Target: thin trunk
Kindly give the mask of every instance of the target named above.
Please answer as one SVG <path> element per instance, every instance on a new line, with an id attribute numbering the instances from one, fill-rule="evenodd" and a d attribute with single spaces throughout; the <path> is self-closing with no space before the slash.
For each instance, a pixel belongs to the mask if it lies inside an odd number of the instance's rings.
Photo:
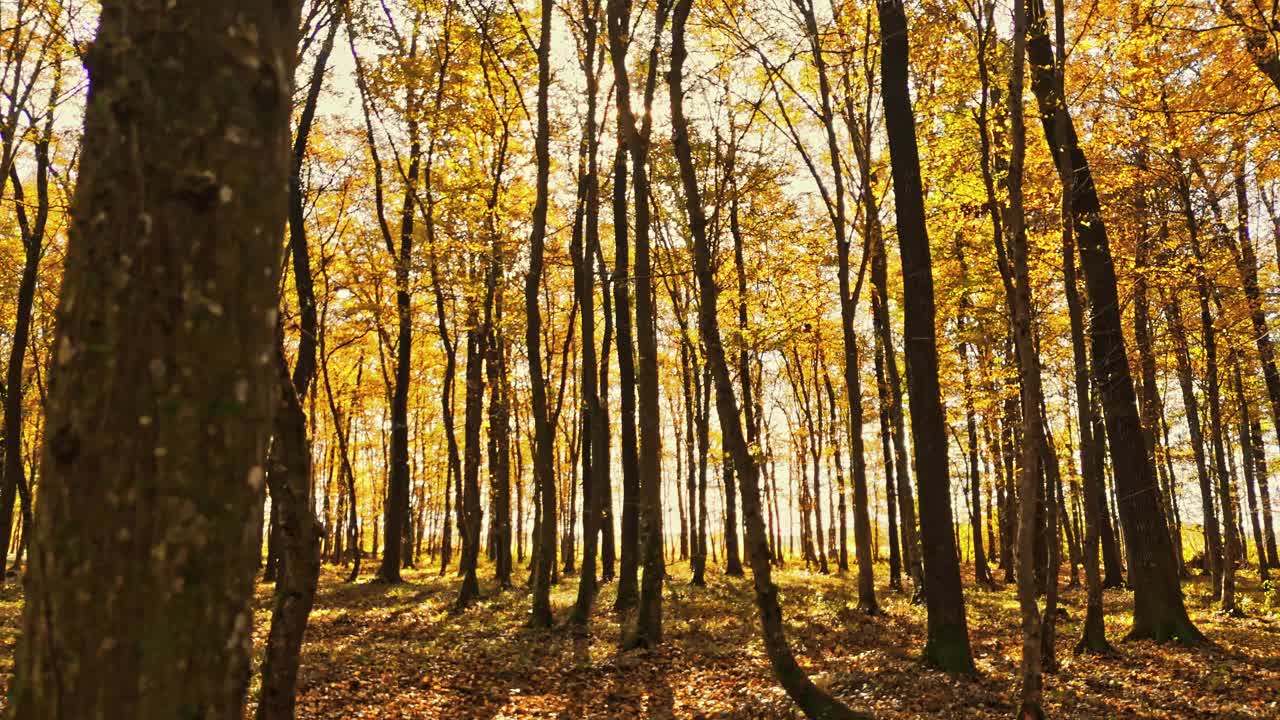
<path id="1" fill-rule="evenodd" d="M 620 136 L 630 155 L 635 229 L 635 287 L 636 385 L 638 422 L 636 463 L 638 492 L 636 496 L 641 525 L 640 554 L 644 568 L 634 626 L 629 628 L 624 645 L 628 647 L 651 647 L 662 641 L 662 585 L 665 574 L 662 525 L 660 446 L 660 420 L 656 320 L 650 252 L 650 222 L 649 183 L 647 161 L 652 100 L 657 81 L 658 50 L 670 7 L 669 1 L 661 0 L 655 8 L 655 38 L 649 52 L 642 110 L 644 121 L 641 126 L 631 105 L 631 85 L 626 64 L 626 43 L 629 33 L 630 1 L 610 0 L 608 8 L 610 52 L 614 70 Z"/>
<path id="2" fill-rule="evenodd" d="M 1022 187 L 1026 144 L 1023 106 L 1024 72 L 1023 49 L 1026 38 L 1026 14 L 1024 0 L 1015 0 L 1012 71 L 1009 83 L 1009 111 L 1011 147 L 1007 185 L 1009 199 L 1005 223 L 1009 232 L 1010 266 L 1013 282 L 1013 294 L 1008 303 L 1012 311 L 1013 336 L 1020 370 L 1022 425 L 1018 486 L 1017 589 L 1022 625 L 1021 681 L 1019 719 L 1045 718 L 1042 706 L 1043 685 L 1042 668 L 1042 620 L 1037 600 L 1036 564 L 1037 502 L 1043 462 L 1047 455 L 1041 411 L 1042 391 L 1039 363 L 1033 337 L 1033 315 Z"/>
<path id="3" fill-rule="evenodd" d="M 535 143 L 536 165 L 536 196 L 530 240 L 530 265 L 525 281 L 526 339 L 534 431 L 534 477 L 538 488 L 540 503 L 535 539 L 535 560 L 530 626 L 549 628 L 553 621 L 550 599 L 554 554 L 556 511 L 556 493 L 554 471 L 554 430 L 548 411 L 541 345 L 542 321 L 538 292 L 542 282 L 548 209 L 550 145 L 549 100 L 552 9 L 552 0 L 541 0 L 538 54 L 537 125 Z"/>
<path id="4" fill-rule="evenodd" d="M 964 397 L 967 450 L 968 480 L 971 511 L 970 522 L 973 550 L 973 564 L 976 583 L 993 585 L 983 546 L 981 490 L 980 475 L 978 464 L 978 439 L 974 389 L 970 364 L 971 344 L 967 338 L 970 329 L 972 302 L 967 292 L 960 297 L 957 329 L 962 337 L 960 344 L 960 358 Z M 956 250 L 961 269 L 961 283 L 968 284 L 968 270 L 962 243 L 957 240 Z"/>
<path id="5" fill-rule="evenodd" d="M 587 145 L 587 171 L 584 179 L 585 241 L 574 250 L 576 290 L 579 296 L 581 331 L 580 393 L 583 417 L 581 462 L 583 493 L 582 515 L 583 533 L 583 555 L 573 619 L 586 624 L 597 589 L 596 570 L 604 490 L 603 469 L 610 461 L 604 436 L 604 414 L 598 389 L 598 371 L 595 332 L 595 266 L 593 254 L 599 246 L 599 181 L 596 107 L 598 92 L 596 52 L 598 44 L 600 9 L 599 0 L 583 0 L 580 6 L 584 20 L 586 53 L 583 61 L 587 85 L 587 108 L 584 141 Z"/>
<path id="6" fill-rule="evenodd" d="M 740 478 L 749 549 L 747 556 L 751 565 L 765 648 L 776 676 L 788 694 L 808 717 L 831 720 L 867 717 L 851 710 L 813 683 L 796 661 L 786 638 L 777 587 L 772 583 L 769 556 L 760 505 L 759 470 L 743 430 L 722 341 L 717 312 L 718 290 L 711 265 L 711 253 L 706 231 L 706 224 L 683 105 L 683 67 L 685 59 L 684 31 L 692 0 L 677 0 L 672 30 L 671 71 L 669 78 L 674 145 L 693 239 L 694 270 L 699 289 L 699 326 L 708 365 L 715 387 L 717 413 L 725 440 Z"/>
<path id="7" fill-rule="evenodd" d="M 489 329 L 490 335 L 486 344 L 488 354 L 485 361 L 489 393 L 488 419 L 489 425 L 488 465 L 493 512 L 490 521 L 493 528 L 495 579 L 502 589 L 511 588 L 512 549 L 510 458 L 511 453 L 509 421 L 510 411 L 510 399 L 507 384 L 506 341 L 503 323 L 504 295 L 500 286 L 496 292 L 493 321 Z M 500 244 L 494 243 L 495 268 L 491 268 L 490 273 L 501 266 L 499 252 Z"/>
<path id="8" fill-rule="evenodd" d="M 5 380 L 3 403 L 4 422 L 3 445 L 3 486 L 0 490 L 0 570 L 7 564 L 15 498 L 26 482 L 23 464 L 23 385 L 25 362 L 44 239 L 50 208 L 48 185 L 50 173 L 50 148 L 53 112 L 51 106 L 34 147 L 37 198 L 34 218 L 28 214 L 27 203 L 16 167 L 11 166 L 9 172 L 13 188 L 14 209 L 18 222 L 23 249 L 23 265 L 19 281 L 14 325 Z M 21 507 L 23 535 L 32 527 L 31 505 L 24 500 Z M 59 79 L 55 81 L 55 96 L 61 84 Z M 0 572 L 0 584 L 5 581 Z"/>
<path id="9" fill-rule="evenodd" d="M 825 366 L 823 379 L 827 395 L 830 417 L 830 433 L 838 496 L 839 533 L 835 542 L 838 549 L 838 567 L 841 572 L 848 572 L 847 531 L 847 515 L 845 481 L 840 440 L 841 419 L 834 389 Z M 893 513 L 890 511 L 890 524 L 896 535 L 896 526 L 893 522 Z M 892 554 L 897 561 L 896 542 Z M 891 499 L 888 507 L 893 508 Z"/>
<path id="10" fill-rule="evenodd" d="M 272 465 L 268 474 L 274 510 L 278 505 L 282 568 L 276 590 L 262 668 L 262 685 L 257 713 L 258 720 L 292 720 L 295 710 L 295 698 L 301 647 L 315 595 L 321 563 L 320 539 L 323 532 L 312 511 L 312 448 L 302 402 L 311 389 L 316 368 L 317 310 L 305 224 L 302 169 L 326 67 L 336 39 L 340 16 L 336 11 L 330 19 L 327 34 L 318 54 L 292 148 L 288 208 L 289 245 L 295 288 L 299 305 L 299 336 L 295 365 L 291 374 L 285 354 L 283 328 L 279 330 L 275 355 L 278 375 L 276 419 L 273 434 Z"/>
<path id="11" fill-rule="evenodd" d="M 884 473 L 885 477 L 886 514 L 888 527 L 890 588 L 897 591 L 902 591 L 901 570 L 902 563 L 899 548 L 898 515 L 890 417 L 892 401 L 884 370 L 885 360 L 885 352 L 880 332 L 875 332 L 875 365 L 879 402 L 879 419 Z M 873 314 L 878 291 L 873 288 Z"/>
<path id="12" fill-rule="evenodd" d="M 1278 438 L 1280 438 L 1280 373 L 1277 369 L 1274 348 L 1259 286 L 1257 255 L 1249 232 L 1248 201 L 1245 179 L 1245 169 L 1242 162 L 1235 175 L 1234 183 L 1237 210 L 1238 248 L 1233 248 L 1243 284 L 1244 293 L 1250 309 L 1250 319 L 1262 369 L 1273 422 Z M 1267 478 L 1259 473 L 1258 478 L 1263 504 L 1263 525 L 1265 532 L 1268 561 L 1273 567 L 1277 565 L 1275 537 Z M 1256 441 L 1253 446 L 1262 453 L 1264 446 Z M 1280 228 L 1276 236 L 1280 239 Z"/>
<path id="13" fill-rule="evenodd" d="M 1233 353 L 1232 360 L 1233 372 L 1239 417 L 1239 434 L 1248 505 L 1248 514 L 1258 559 L 1259 580 L 1268 581 L 1268 564 L 1262 530 L 1258 515 L 1256 485 L 1256 478 L 1258 467 L 1252 435 L 1253 409 L 1245 393 L 1238 354 Z"/>

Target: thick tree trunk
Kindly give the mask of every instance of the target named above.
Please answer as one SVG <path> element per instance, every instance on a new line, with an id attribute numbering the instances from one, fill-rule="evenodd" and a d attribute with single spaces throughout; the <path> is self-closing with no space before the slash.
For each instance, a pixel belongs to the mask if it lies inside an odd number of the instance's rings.
<path id="1" fill-rule="evenodd" d="M 127 2 L 102 15 L 97 36 L 85 59 L 92 80 L 68 239 L 47 405 L 48 420 L 23 622 L 10 691 L 10 713 L 22 718 L 173 718 L 195 714 L 210 720 L 241 718 L 249 677 L 256 531 L 248 520 L 261 502 L 266 449 L 274 405 L 276 368 L 258 360 L 274 352 L 280 254 L 288 195 L 290 98 L 299 16 L 297 4 L 204 2 L 186 3 L 182 12 L 165 11 L 153 3 Z M 236 26 L 254 32 L 255 44 L 205 28 Z M 150 152 L 137 154 L 133 137 L 154 142 Z M 233 57 L 253 61 L 250 82 Z M 235 140 L 221 129 L 233 123 L 244 132 Z M 202 157 L 201 174 L 189 170 L 192 157 Z M 112 602 L 81 602 L 86 593 Z"/>

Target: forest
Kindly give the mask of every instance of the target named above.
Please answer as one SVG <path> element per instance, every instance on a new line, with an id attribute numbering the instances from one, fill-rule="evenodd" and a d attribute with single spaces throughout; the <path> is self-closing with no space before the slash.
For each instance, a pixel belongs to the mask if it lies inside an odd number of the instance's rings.
<path id="1" fill-rule="evenodd" d="M 708 0 L 0 0 L 0 556 L 0 716 L 17 720 L 271 720 L 335 718 L 1280 718 L 1280 584 L 1271 475 L 1280 465 L 1280 119 L 1280 6 L 1252 0 Z"/>

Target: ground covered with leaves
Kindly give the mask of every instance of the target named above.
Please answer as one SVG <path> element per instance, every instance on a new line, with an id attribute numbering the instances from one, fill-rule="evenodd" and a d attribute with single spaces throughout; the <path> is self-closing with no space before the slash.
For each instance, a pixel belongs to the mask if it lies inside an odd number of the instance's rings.
<path id="1" fill-rule="evenodd" d="M 298 718 L 790 718 L 799 716 L 775 682 L 761 646 L 750 580 L 710 572 L 706 588 L 689 586 L 687 564 L 673 564 L 664 600 L 666 642 L 656 651 L 619 652 L 620 618 L 611 611 L 616 587 L 604 585 L 589 632 L 525 629 L 530 597 L 524 588 L 502 592 L 482 579 L 483 601 L 463 613 L 451 611 L 459 581 L 451 574 L 410 570 L 403 585 L 343 583 L 340 569 L 326 568 L 307 635 L 299 691 Z M 854 578 L 789 568 L 777 573 L 790 638 L 799 658 L 815 680 L 855 708 L 882 718 L 1009 718 L 1014 714 L 1020 649 L 1018 609 L 1013 587 L 966 589 L 969 624 L 980 676 L 960 679 L 924 667 L 918 658 L 925 636 L 925 610 L 905 596 L 879 587 L 883 613 L 872 618 L 857 612 Z M 1084 590 L 1066 590 L 1059 627 L 1059 672 L 1046 678 L 1046 708 L 1054 718 L 1280 718 L 1280 610 L 1249 570 L 1240 573 L 1242 619 L 1214 613 L 1204 579 L 1184 585 L 1191 616 L 1212 642 L 1199 648 L 1120 641 L 1130 622 L 1131 595 L 1125 590 L 1106 591 L 1107 629 L 1118 650 L 1114 657 L 1074 656 L 1071 652 L 1083 616 Z M 0 675 L 7 687 L 22 605 L 18 583 L 10 579 L 0 594 Z M 259 585 L 256 641 L 261 645 L 269 623 L 271 586 Z M 576 578 L 564 578 L 553 593 L 557 617 L 564 617 L 576 594 Z"/>
<path id="2" fill-rule="evenodd" d="M 502 592 L 482 579 L 483 601 L 463 613 L 451 611 L 459 580 L 430 571 L 408 571 L 405 584 L 343 583 L 339 569 L 326 568 L 308 633 L 300 680 L 298 718 L 789 718 L 799 716 L 773 678 L 761 644 L 750 580 L 711 572 L 705 589 L 688 585 L 688 565 L 673 564 L 664 600 L 666 640 L 658 650 L 620 652 L 621 619 L 612 612 L 614 584 L 603 587 L 589 632 L 525 629 L 530 597 L 524 588 Z M 825 576 L 791 567 L 777 573 L 789 635 L 800 661 L 819 683 L 854 707 L 880 718 L 1009 718 L 1014 714 L 1020 652 L 1018 608 L 1012 585 L 991 590 L 965 586 L 969 623 L 979 675 L 976 679 L 955 678 L 926 668 L 918 658 L 925 639 L 925 611 L 908 597 L 879 586 L 883 614 L 871 618 L 857 612 L 854 577 Z M 1060 671 L 1046 679 L 1046 708 L 1054 718 L 1280 718 L 1280 610 L 1269 604 L 1251 569 L 1240 572 L 1242 619 L 1214 613 L 1205 580 L 1190 580 L 1184 588 L 1193 618 L 1212 643 L 1194 648 L 1121 640 L 1130 622 L 1131 595 L 1122 589 L 1106 592 L 1107 629 L 1118 650 L 1114 657 L 1074 656 L 1071 651 L 1083 620 L 1084 590 L 1071 588 L 1064 593 L 1065 617 L 1058 622 Z M 576 594 L 576 578 L 564 578 L 554 590 L 553 605 L 563 619 Z M 259 586 L 258 643 L 264 639 L 269 619 L 270 586 Z M 4 642 L 11 648 L 14 636 L 14 595 L 4 595 Z"/>

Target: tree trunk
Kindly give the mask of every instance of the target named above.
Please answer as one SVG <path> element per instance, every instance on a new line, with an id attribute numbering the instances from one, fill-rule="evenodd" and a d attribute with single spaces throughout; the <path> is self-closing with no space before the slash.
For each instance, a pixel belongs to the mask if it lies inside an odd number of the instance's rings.
<path id="1" fill-rule="evenodd" d="M 601 514 L 601 540 L 602 582 L 609 582 L 615 578 L 616 548 L 611 469 L 612 462 L 610 409 L 609 404 L 609 350 L 614 341 L 613 309 L 609 281 L 597 235 L 597 246 L 588 249 L 598 264 L 598 274 L 601 284 L 602 315 L 604 323 L 599 360 L 599 375 L 598 394 L 600 401 L 600 414 L 597 424 L 599 456 L 604 460 L 597 469 L 599 474 L 598 485 L 602 492 L 598 504 Z"/>
<path id="2" fill-rule="evenodd" d="M 620 143 L 614 162 L 613 203 L 615 238 L 615 267 L 612 279 L 616 320 L 620 407 L 620 462 L 623 490 L 620 547 L 619 581 L 614 609 L 620 611 L 633 607 L 638 599 L 639 512 L 638 464 L 636 438 L 635 376 L 628 254 L 626 192 L 628 176 L 625 147 Z M 623 38 L 615 39 L 615 33 L 628 33 L 626 16 L 616 16 L 614 4 L 620 0 L 611 0 L 609 4 L 610 50 L 616 75 L 620 66 L 625 70 L 625 53 Z M 623 114 L 618 113 L 619 135 L 623 132 L 625 124 Z M 621 83 L 616 81 L 619 103 L 623 101 Z M 622 22 L 620 30 L 614 25 Z"/>
<path id="3" fill-rule="evenodd" d="M 889 141 L 904 288 L 904 303 L 906 351 L 912 422 L 913 449 L 919 486 L 924 573 L 930 579 L 925 596 L 928 613 L 928 637 L 924 655 L 931 664 L 948 671 L 968 674 L 975 671 L 970 649 L 957 550 L 953 534 L 947 459 L 946 421 L 940 397 L 933 280 L 909 82 L 908 32 L 904 4 L 899 0 L 877 4 L 881 33 L 882 90 Z"/>
<path id="4" fill-rule="evenodd" d="M 993 585 L 983 546 L 981 490 L 975 397 L 970 361 L 971 345 L 967 335 L 971 331 L 969 314 L 972 308 L 972 302 L 967 292 L 960 297 L 957 330 L 962 336 L 959 348 L 964 397 L 967 450 L 968 480 L 971 509 L 970 520 L 973 550 L 973 562 L 975 581 L 980 584 Z M 961 281 L 964 286 L 968 284 L 968 271 L 962 244 L 957 240 L 956 250 L 961 269 Z"/>
<path id="5" fill-rule="evenodd" d="M 890 410 L 892 402 L 884 370 L 885 360 L 885 351 L 879 332 L 875 332 L 875 365 L 879 402 L 879 417 L 886 499 L 886 513 L 888 529 L 890 588 L 897 591 L 902 591 L 901 572 L 902 562 L 899 547 L 899 537 L 897 520 L 898 510 L 896 499 L 896 484 L 894 474 L 894 458 L 892 446 L 892 434 L 890 426 Z M 873 288 L 873 314 L 878 291 Z"/>
<path id="6" fill-rule="evenodd" d="M 1268 562 L 1265 549 L 1265 544 L 1257 507 L 1256 476 L 1258 467 L 1251 429 L 1253 421 L 1253 409 L 1245 393 L 1238 355 L 1233 353 L 1232 362 L 1239 417 L 1239 433 L 1248 505 L 1248 514 L 1258 558 L 1259 579 L 1265 582 L 1268 578 Z"/>
<path id="7" fill-rule="evenodd" d="M 669 79 L 674 144 L 693 242 L 694 270 L 699 289 L 699 326 L 708 365 L 715 387 L 717 413 L 725 440 L 739 474 L 749 549 L 747 553 L 754 577 L 753 583 L 761 621 L 764 644 L 775 674 L 788 694 L 808 717 L 831 720 L 867 717 L 854 712 L 814 684 L 796 661 L 786 638 L 777 587 L 772 583 L 770 561 L 760 504 L 758 466 L 745 437 L 722 342 L 717 313 L 718 291 L 712 267 L 704 213 L 683 106 L 683 67 L 685 59 L 684 30 L 693 0 L 677 0 L 672 30 L 671 71 Z"/>
<path id="8" fill-rule="evenodd" d="M 276 415 L 268 481 L 272 489 L 273 509 L 278 508 L 278 542 L 281 553 L 270 630 L 267 638 L 262 669 L 262 689 L 256 716 L 260 719 L 293 717 L 301 647 L 320 572 L 319 525 L 309 508 L 312 473 L 311 450 L 306 431 L 306 416 L 290 376 L 282 342 L 275 352 L 278 375 Z"/>
<path id="9" fill-rule="evenodd" d="M 825 370 L 823 379 L 827 395 L 830 415 L 830 434 L 838 495 L 839 532 L 836 542 L 838 549 L 838 567 L 841 572 L 848 572 L 846 490 L 840 441 L 841 427 L 842 423 L 834 389 L 830 380 L 830 375 Z M 892 559 L 897 561 L 896 530 L 892 511 L 893 503 L 891 498 L 888 503 L 890 523 L 894 542 L 891 552 Z M 851 462 L 858 462 L 855 458 Z"/>
<path id="10" fill-rule="evenodd" d="M 1012 71 L 1009 82 L 1009 108 L 1011 147 L 1007 185 L 1009 199 L 1005 224 L 1009 233 L 1010 266 L 1014 292 L 1007 302 L 1013 313 L 1012 327 L 1020 373 L 1022 426 L 1018 486 L 1017 589 L 1022 625 L 1022 644 L 1020 706 L 1017 717 L 1027 720 L 1043 717 L 1042 638 L 1043 624 L 1037 600 L 1036 551 L 1038 488 L 1047 454 L 1041 410 L 1042 390 L 1039 361 L 1033 338 L 1033 314 L 1022 189 L 1025 154 L 1025 127 L 1023 119 L 1023 82 L 1025 65 L 1022 57 L 1026 36 L 1026 14 L 1024 0 L 1015 0 Z"/>
<path id="11" fill-rule="evenodd" d="M 494 303 L 494 315 L 487 344 L 486 371 L 490 394 L 488 410 L 489 429 L 488 462 L 490 482 L 490 491 L 493 495 L 493 512 L 490 521 L 493 528 L 495 549 L 494 558 L 495 579 L 501 589 L 511 588 L 512 549 L 510 458 L 511 454 L 509 425 L 510 399 L 507 385 L 506 340 L 503 323 L 504 294 L 499 286 Z M 497 254 L 501 245 L 495 242 L 495 266 L 490 272 L 502 267 L 502 261 Z"/>
<path id="12" fill-rule="evenodd" d="M 530 265 L 525 281 L 526 339 L 534 433 L 534 474 L 540 499 L 535 536 L 535 560 L 533 572 L 532 612 L 529 623 L 533 627 L 550 627 L 553 620 L 550 602 L 556 519 L 556 492 L 554 472 L 554 430 L 549 417 L 541 347 L 542 322 L 539 295 L 543 272 L 548 206 L 550 151 L 549 101 L 552 6 L 551 0 L 541 0 L 538 54 L 537 127 L 535 142 L 536 166 L 536 196 L 530 240 Z"/>
<path id="13" fill-rule="evenodd" d="M 472 307 L 468 313 L 467 348 L 465 371 L 463 470 L 463 504 L 462 549 L 459 566 L 462 582 L 454 607 L 459 610 L 469 607 L 479 596 L 477 571 L 480 546 L 481 516 L 479 477 L 481 457 L 481 427 L 483 420 L 484 390 L 484 360 L 488 350 L 486 346 L 490 331 L 487 321 L 481 321 L 479 308 Z M 485 314 L 488 315 L 494 293 L 494 272 L 488 271 L 490 279 L 484 296 Z"/>
<path id="14" fill-rule="evenodd" d="M 875 195 L 871 190 L 869 140 L 862 140 L 860 170 L 865 176 L 862 193 L 865 205 L 866 229 L 870 239 L 873 325 L 880 341 L 887 380 L 889 417 L 894 457 L 894 478 L 901 547 L 902 563 L 918 595 L 923 589 L 923 571 L 919 538 L 917 533 L 915 501 L 912 492 L 905 436 L 904 401 L 901 377 L 899 372 L 888 305 L 887 256 L 878 208 L 873 201 Z"/>
<path id="15" fill-rule="evenodd" d="M 1251 323 L 1265 382 L 1273 424 L 1280 439 L 1280 373 L 1277 369 L 1274 346 L 1271 337 L 1259 286 L 1257 257 L 1248 227 L 1248 204 L 1244 168 L 1239 167 L 1234 182 L 1238 219 L 1238 248 L 1233 248 L 1243 285 L 1244 294 L 1249 304 Z M 1268 560 L 1272 565 L 1276 565 L 1275 541 L 1266 478 L 1262 475 L 1258 475 L 1263 497 L 1263 517 L 1266 536 Z M 1257 443 L 1257 447 L 1260 451 L 1263 446 Z"/>
<path id="16" fill-rule="evenodd" d="M 299 310 L 299 337 L 295 365 L 291 374 L 284 351 L 283 327 L 279 331 L 275 355 L 278 373 L 277 402 L 271 457 L 273 463 L 268 473 L 274 511 L 278 511 L 278 527 L 281 563 L 262 669 L 262 686 L 257 713 L 258 720 L 291 720 L 294 715 L 296 687 L 301 648 L 317 585 L 321 562 L 320 541 L 323 531 L 312 511 L 312 449 L 302 402 L 312 385 L 316 367 L 317 309 L 306 233 L 302 179 L 302 168 L 328 60 L 336 38 L 340 16 L 335 12 L 316 60 L 292 148 L 288 211 L 289 246 Z"/>
<path id="17" fill-rule="evenodd" d="M 641 541 L 640 548 L 644 569 L 634 626 L 628 630 L 624 647 L 653 647 L 662 640 L 662 585 L 665 574 L 661 507 L 660 420 L 656 319 L 650 251 L 650 215 L 647 159 L 652 99 L 656 82 L 659 39 L 665 26 L 670 7 L 669 2 L 661 0 L 655 9 L 655 38 L 649 53 L 644 102 L 644 125 L 640 128 L 630 102 L 630 86 L 625 61 L 629 3 L 625 0 L 609 0 L 610 47 L 614 70 L 621 138 L 628 148 L 631 161 L 635 234 L 635 270 L 636 378 L 638 423 L 637 472 Z"/>
<path id="18" fill-rule="evenodd" d="M 599 0 L 584 0 L 581 4 L 586 38 L 583 66 L 586 70 L 587 91 L 586 126 L 583 139 L 587 146 L 587 171 L 584 177 L 585 241 L 572 250 L 575 263 L 576 292 L 579 296 L 581 327 L 580 391 L 583 416 L 581 465 L 583 493 L 582 515 L 583 533 L 583 554 L 577 598 L 572 619 L 583 624 L 587 623 L 597 588 L 596 572 L 603 494 L 603 468 L 610 462 L 603 433 L 605 428 L 598 383 L 595 329 L 595 266 L 593 253 L 599 246 L 599 181 L 596 107 L 598 91 L 596 52 L 598 41 Z"/>
<path id="19" fill-rule="evenodd" d="M 1223 420 L 1217 352 L 1217 332 L 1210 308 L 1212 291 L 1195 229 L 1193 215 L 1187 214 L 1193 252 L 1198 263 L 1197 283 L 1206 371 L 1205 383 L 1210 419 L 1211 446 L 1213 453 L 1215 475 L 1218 481 L 1218 500 L 1222 513 L 1223 532 L 1221 554 L 1218 559 L 1220 572 L 1214 596 L 1220 598 L 1222 612 L 1238 615 L 1240 611 L 1235 604 L 1235 566 L 1238 550 L 1235 521 L 1230 498 L 1230 481 L 1227 467 L 1224 435 L 1226 431 Z"/>
<path id="20" fill-rule="evenodd" d="M 1072 172 L 1071 207 L 1093 318 L 1090 329 L 1094 366 L 1105 411 L 1106 432 L 1122 500 L 1119 505 L 1130 557 L 1130 584 L 1134 589 L 1134 622 L 1131 636 L 1194 642 L 1203 637 L 1187 617 L 1167 530 L 1159 508 L 1158 489 L 1154 468 L 1143 451 L 1140 421 L 1124 343 L 1114 266 L 1092 176 L 1055 78 L 1055 60 L 1047 32 L 1043 0 L 1034 0 L 1031 5 L 1027 55 L 1047 141 L 1053 139 L 1055 118 L 1061 112 L 1068 141 L 1061 146 L 1048 142 L 1056 164 L 1063 164 L 1063 155 L 1070 155 Z"/>
<path id="21" fill-rule="evenodd" d="M 280 255 L 286 213 L 292 77 L 300 12 L 295 3 L 233 4 L 189 2 L 180 13 L 133 1 L 102 15 L 97 37 L 84 60 L 92 79 L 69 232 L 47 406 L 48 424 L 22 628 L 10 693 L 10 712 L 23 718 L 124 717 L 144 719 L 198 715 L 213 720 L 241 718 L 249 677 L 256 532 L 248 520 L 261 502 L 266 449 L 274 405 L 276 369 L 258 359 L 273 353 Z M 254 32 L 255 44 L 204 29 L 236 26 Z M 252 60 L 251 82 L 231 58 Z M 153 141 L 152 151 L 138 155 L 133 138 Z M 222 132 L 232 122 L 244 131 L 241 140 Z M 201 174 L 187 169 L 195 156 L 203 158 Z M 86 593 L 112 602 L 81 602 Z"/>
<path id="22" fill-rule="evenodd" d="M 19 281 L 14 325 L 5 380 L 3 403 L 4 422 L 3 445 L 3 487 L 0 491 L 0 585 L 4 582 L 4 568 L 7 564 L 15 498 L 26 482 L 23 464 L 23 385 L 25 362 L 36 290 L 39 279 L 39 269 L 50 206 L 48 183 L 51 169 L 49 155 L 53 114 L 51 106 L 34 147 L 37 198 L 34 218 L 29 215 L 22 184 L 15 168 L 11 166 L 9 172 L 13 188 L 14 207 L 22 240 L 24 261 Z M 26 538 L 32 525 L 32 508 L 25 498 L 22 504 L 22 534 Z M 59 77 L 55 82 L 55 91 L 61 85 Z"/>

